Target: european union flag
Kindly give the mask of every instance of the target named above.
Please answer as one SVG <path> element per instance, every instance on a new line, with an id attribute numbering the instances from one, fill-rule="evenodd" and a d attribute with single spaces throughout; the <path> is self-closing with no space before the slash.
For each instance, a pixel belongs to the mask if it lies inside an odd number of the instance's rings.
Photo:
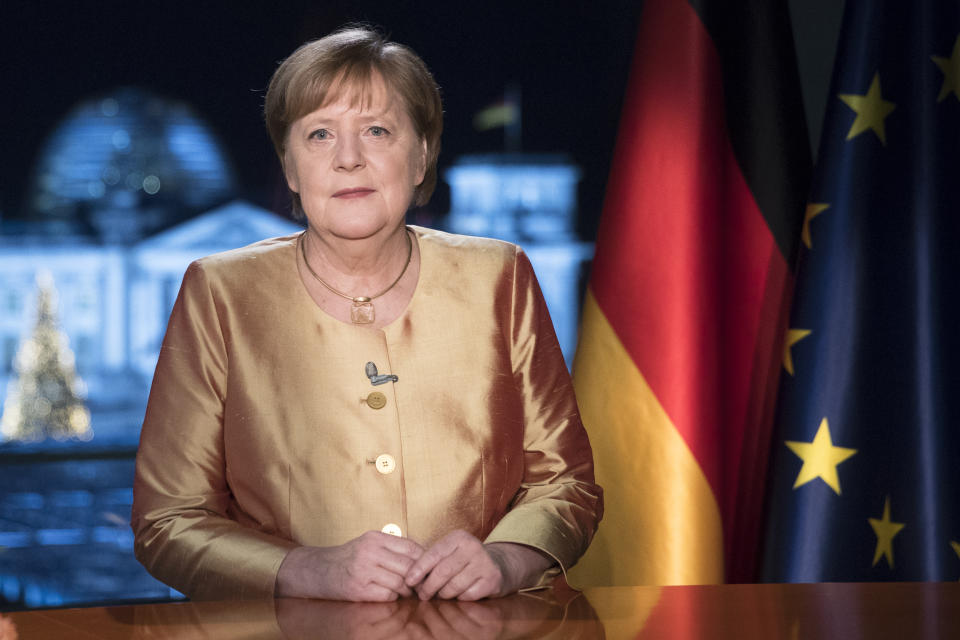
<path id="1" fill-rule="evenodd" d="M 955 0 L 847 0 L 818 162 L 803 227 L 801 260 L 786 347 L 773 444 L 763 575 L 765 581 L 957 580 L 960 575 L 960 203 L 960 4 Z"/>

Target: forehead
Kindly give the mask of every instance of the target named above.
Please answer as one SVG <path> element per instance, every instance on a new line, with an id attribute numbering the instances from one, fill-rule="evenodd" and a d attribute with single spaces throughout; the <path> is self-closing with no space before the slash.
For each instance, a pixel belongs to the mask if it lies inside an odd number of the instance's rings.
<path id="1" fill-rule="evenodd" d="M 323 110 L 345 111 L 349 110 L 361 112 L 382 113 L 392 112 L 405 113 L 403 99 L 383 78 L 379 73 L 371 72 L 363 77 L 352 77 L 342 73 L 330 83 L 323 95 L 316 95 L 313 104 L 313 109 L 309 109 L 305 115 Z"/>

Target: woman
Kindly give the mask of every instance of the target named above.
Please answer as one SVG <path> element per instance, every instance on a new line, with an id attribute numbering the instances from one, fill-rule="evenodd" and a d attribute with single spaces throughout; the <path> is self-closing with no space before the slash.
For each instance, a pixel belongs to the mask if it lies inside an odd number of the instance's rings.
<path id="1" fill-rule="evenodd" d="M 456 236 L 403 224 L 408 207 L 426 203 L 435 185 L 442 113 L 438 89 L 422 61 L 410 50 L 365 29 L 347 29 L 302 46 L 278 67 L 266 94 L 265 119 L 292 194 L 295 211 L 307 219 L 307 231 L 198 260 L 187 270 L 160 354 L 138 451 L 132 520 L 137 558 L 158 578 L 194 598 L 293 596 L 356 600 L 390 600 L 411 595 L 472 600 L 544 585 L 578 559 L 589 543 L 602 511 L 601 489 L 594 484 L 591 453 L 550 319 L 528 260 L 516 246 L 497 241 Z"/>

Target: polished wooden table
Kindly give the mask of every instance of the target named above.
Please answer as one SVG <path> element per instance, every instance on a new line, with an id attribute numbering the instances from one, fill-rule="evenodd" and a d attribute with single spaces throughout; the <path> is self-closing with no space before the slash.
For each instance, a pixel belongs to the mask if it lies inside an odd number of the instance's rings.
<path id="1" fill-rule="evenodd" d="M 260 602 L 192 602 L 0 613 L 0 640 L 179 638 L 323 638 L 375 640 L 379 638 L 653 638 L 700 639 L 715 638 L 760 639 L 876 639 L 960 638 L 960 583 L 886 583 L 852 584 L 826 583 L 665 587 L 614 587 L 589 589 L 583 592 L 549 591 L 471 603 L 405 600 L 386 604 L 365 604 L 285 599 Z"/>

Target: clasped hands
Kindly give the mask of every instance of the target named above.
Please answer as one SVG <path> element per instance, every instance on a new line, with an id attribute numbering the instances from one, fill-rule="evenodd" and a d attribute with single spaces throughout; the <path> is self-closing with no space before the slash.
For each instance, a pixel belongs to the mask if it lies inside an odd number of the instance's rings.
<path id="1" fill-rule="evenodd" d="M 511 543 L 483 543 L 466 531 L 457 530 L 448 534 L 427 549 L 412 540 L 370 531 L 342 545 L 334 547 L 299 547 L 287 554 L 277 575 L 277 596 L 359 601 L 388 601 L 415 595 L 423 600 L 434 598 L 472 600 L 509 594 L 532 584 L 553 562 L 550 557 L 530 547 Z"/>

